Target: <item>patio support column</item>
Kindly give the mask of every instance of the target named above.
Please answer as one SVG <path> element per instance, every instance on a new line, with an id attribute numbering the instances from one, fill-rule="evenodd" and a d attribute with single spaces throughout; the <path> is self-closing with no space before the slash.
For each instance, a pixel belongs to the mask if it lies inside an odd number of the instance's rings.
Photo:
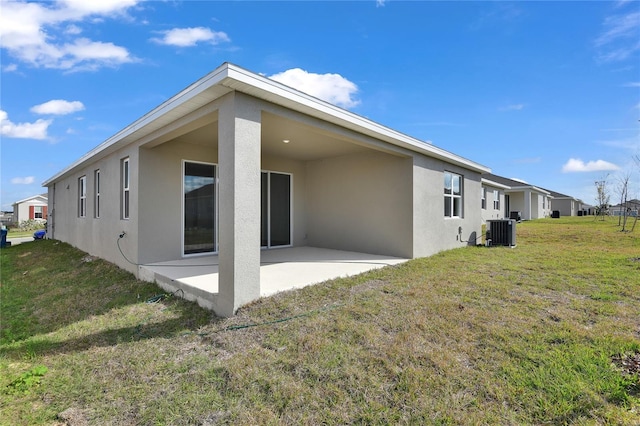
<path id="1" fill-rule="evenodd" d="M 225 97 L 219 109 L 218 131 L 219 143 L 218 150 L 219 172 L 219 293 L 216 314 L 223 316 L 232 316 L 240 306 L 260 297 L 260 203 L 261 191 L 260 168 L 261 140 L 261 110 L 248 96 L 234 92 Z"/>
<path id="2" fill-rule="evenodd" d="M 525 190 L 524 195 L 524 210 L 522 219 L 525 220 L 530 220 L 532 219 L 531 208 L 531 191 L 529 190 Z"/>

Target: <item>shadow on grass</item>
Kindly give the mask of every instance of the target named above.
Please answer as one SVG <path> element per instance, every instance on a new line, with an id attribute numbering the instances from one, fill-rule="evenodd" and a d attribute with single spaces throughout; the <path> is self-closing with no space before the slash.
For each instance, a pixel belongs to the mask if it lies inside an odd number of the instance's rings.
<path id="1" fill-rule="evenodd" d="M 109 328 L 99 332 L 90 334 L 80 337 L 57 341 L 54 335 L 50 337 L 40 335 L 0 346 L 0 355 L 14 360 L 44 356 L 76 353 L 102 347 L 106 347 L 158 338 L 167 339 L 195 334 L 197 329 L 208 324 L 214 324 L 224 319 L 212 316 L 197 306 L 189 306 L 189 302 L 181 301 L 176 301 L 166 308 L 171 308 L 173 318 L 157 322 L 146 322 L 151 317 L 142 318 L 137 325 L 118 328 Z M 179 317 L 174 317 L 177 311 Z"/>
<path id="2" fill-rule="evenodd" d="M 143 302 L 149 298 L 164 293 L 157 285 L 137 280 L 133 274 L 120 268 L 109 262 L 93 257 L 67 244 L 52 239 L 22 244 L 2 250 L 1 262 L 2 272 L 2 297 L 0 301 L 0 319 L 2 326 L 0 333 L 0 345 L 13 348 L 19 346 L 37 345 L 31 337 L 47 334 L 92 317 L 104 315 L 113 310 Z M 176 327 L 194 322 L 202 324 L 216 317 L 212 313 L 192 303 L 184 301 L 171 301 L 172 309 L 180 309 L 179 320 L 171 321 L 153 333 L 159 337 L 172 332 Z M 122 330 L 104 332 L 102 336 L 87 337 L 86 347 L 91 340 L 106 342 L 110 344 L 135 337 L 136 333 Z M 76 342 L 82 348 L 82 342 Z M 61 346 L 70 346 L 66 342 Z"/>

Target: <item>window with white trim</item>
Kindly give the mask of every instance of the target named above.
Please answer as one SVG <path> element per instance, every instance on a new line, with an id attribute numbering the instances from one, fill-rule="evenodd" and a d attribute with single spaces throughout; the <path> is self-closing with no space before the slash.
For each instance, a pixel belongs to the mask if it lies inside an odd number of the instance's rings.
<path id="1" fill-rule="evenodd" d="M 34 219 L 43 219 L 43 206 L 34 206 Z"/>
<path id="2" fill-rule="evenodd" d="M 444 172 L 444 217 L 462 217 L 463 188 L 461 175 L 450 172 Z"/>
<path id="3" fill-rule="evenodd" d="M 100 215 L 100 170 L 98 169 L 94 171 L 94 217 L 99 219 Z"/>
<path id="4" fill-rule="evenodd" d="M 481 207 L 482 209 L 486 209 L 486 196 L 487 192 L 486 188 L 482 187 L 481 190 Z"/>
<path id="5" fill-rule="evenodd" d="M 500 197 L 499 192 L 498 190 L 494 190 L 493 193 L 493 209 L 495 210 L 499 210 L 500 208 Z"/>
<path id="6" fill-rule="evenodd" d="M 130 215 L 130 162 L 128 157 L 121 160 L 121 165 L 122 179 L 121 200 L 121 219 L 129 219 Z"/>
<path id="7" fill-rule="evenodd" d="M 83 176 L 78 179 L 78 217 L 86 217 L 86 176 Z"/>

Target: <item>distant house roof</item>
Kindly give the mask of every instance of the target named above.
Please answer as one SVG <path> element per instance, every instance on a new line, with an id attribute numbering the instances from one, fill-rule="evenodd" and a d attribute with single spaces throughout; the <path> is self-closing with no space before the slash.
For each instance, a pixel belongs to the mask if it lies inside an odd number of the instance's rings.
<path id="1" fill-rule="evenodd" d="M 497 182 L 489 178 L 484 177 L 487 175 L 482 175 L 481 182 L 486 185 L 503 189 L 509 189 L 510 187 L 511 186 L 501 183 Z"/>
<path id="2" fill-rule="evenodd" d="M 550 190 L 547 190 L 551 195 L 554 199 L 567 199 L 582 202 L 580 199 L 567 195 L 554 191 Z"/>
<path id="3" fill-rule="evenodd" d="M 636 208 L 640 208 L 640 200 L 636 199 L 631 199 L 633 200 L 629 200 L 625 203 L 620 203 L 612 206 L 610 207 L 617 208 L 621 207 Z"/>
<path id="4" fill-rule="evenodd" d="M 17 201 L 12 204 L 14 205 L 19 204 L 33 200 L 38 198 L 42 199 L 44 203 L 48 202 L 48 194 L 44 193 L 46 194 L 40 194 L 36 195 Z"/>
<path id="5" fill-rule="evenodd" d="M 545 194 L 550 194 L 550 191 L 524 182 L 504 177 L 489 173 L 482 174 L 482 179 L 493 183 L 497 183 L 503 185 L 508 188 L 504 190 L 507 192 L 511 191 L 511 192 L 523 190 L 528 189 Z"/>

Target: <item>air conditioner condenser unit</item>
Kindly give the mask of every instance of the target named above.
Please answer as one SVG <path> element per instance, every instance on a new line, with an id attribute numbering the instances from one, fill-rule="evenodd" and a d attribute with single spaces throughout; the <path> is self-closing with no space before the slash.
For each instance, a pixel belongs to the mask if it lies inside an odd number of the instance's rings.
<path id="1" fill-rule="evenodd" d="M 516 247 L 516 225 L 517 221 L 512 219 L 505 219 L 503 220 L 491 220 L 487 221 L 487 236 L 486 234 L 487 245 L 492 246 L 503 246 Z"/>

